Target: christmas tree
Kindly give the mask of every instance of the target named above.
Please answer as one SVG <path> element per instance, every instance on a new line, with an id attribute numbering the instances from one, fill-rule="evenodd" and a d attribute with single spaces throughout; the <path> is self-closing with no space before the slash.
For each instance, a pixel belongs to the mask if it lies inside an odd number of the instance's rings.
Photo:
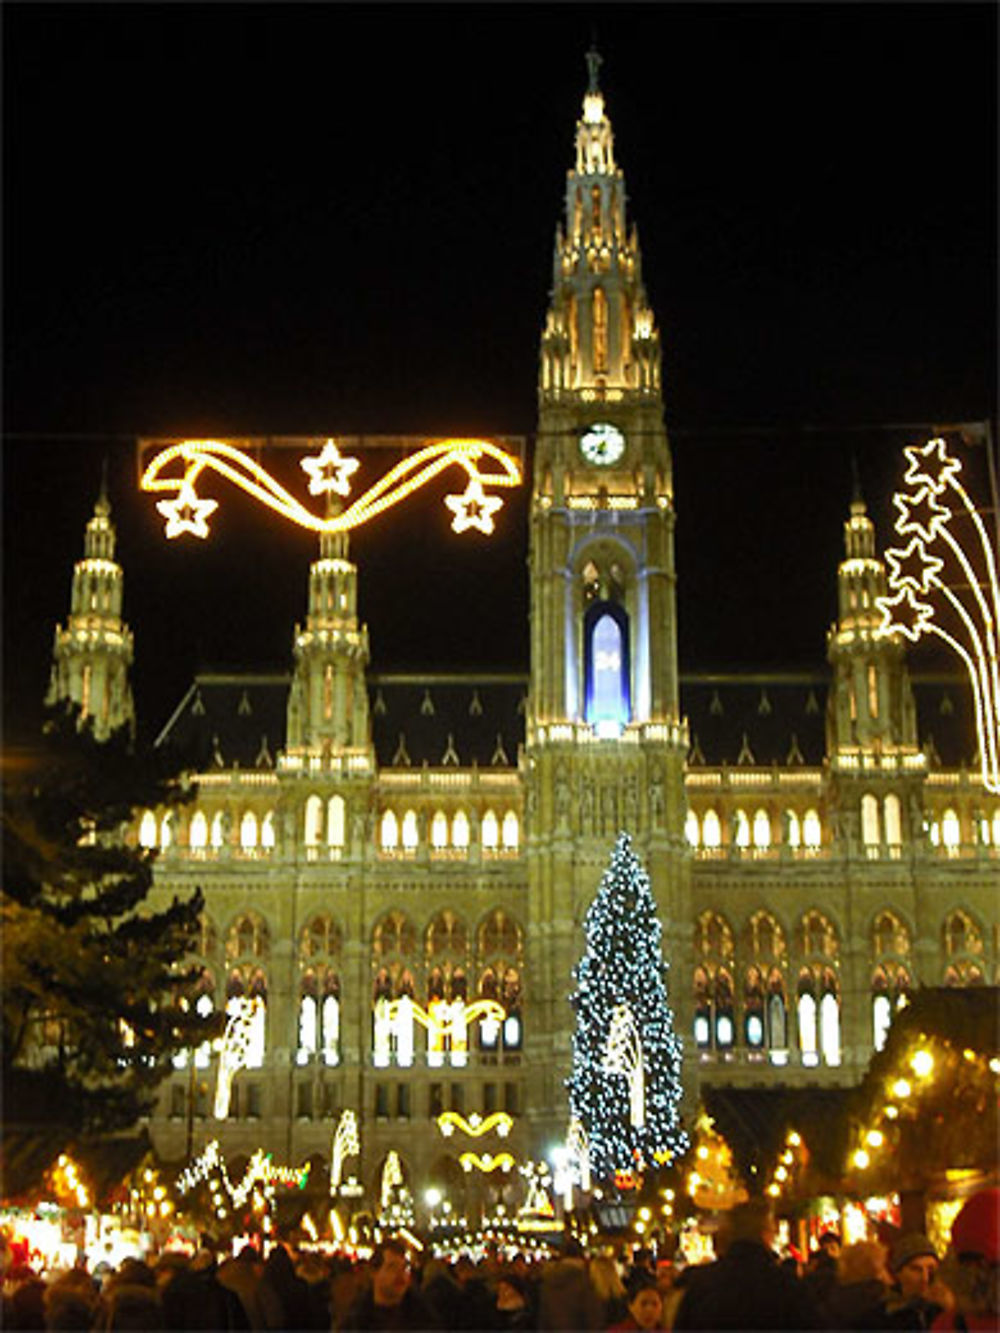
<path id="1" fill-rule="evenodd" d="M 618 838 L 598 893 L 585 916 L 586 952 L 573 972 L 577 988 L 571 999 L 577 1018 L 569 1083 L 570 1114 L 580 1122 L 589 1137 L 591 1171 L 598 1181 L 613 1181 L 617 1172 L 644 1170 L 684 1155 L 689 1145 L 678 1112 L 681 1090 L 681 1041 L 675 1032 L 666 987 L 667 966 L 661 954 L 661 929 L 648 879 L 624 832 Z"/>

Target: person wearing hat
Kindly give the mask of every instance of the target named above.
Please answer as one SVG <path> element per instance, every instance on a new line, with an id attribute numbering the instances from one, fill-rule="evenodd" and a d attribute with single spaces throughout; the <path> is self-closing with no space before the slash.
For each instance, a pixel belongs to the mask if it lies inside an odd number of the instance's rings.
<path id="1" fill-rule="evenodd" d="M 889 1266 L 893 1284 L 882 1307 L 881 1316 L 873 1327 L 897 1330 L 928 1330 L 937 1316 L 953 1304 L 951 1293 L 937 1278 L 939 1257 L 931 1241 L 921 1233 L 912 1232 L 901 1235 L 891 1247 Z"/>
<path id="2" fill-rule="evenodd" d="M 951 1233 L 951 1248 L 946 1260 L 947 1274 L 955 1300 L 953 1309 L 941 1312 L 932 1325 L 933 1330 L 993 1330 L 1000 1328 L 1000 1189 L 990 1188 L 979 1191 L 967 1200 L 953 1222 Z"/>
<path id="3" fill-rule="evenodd" d="M 496 1329 L 535 1329 L 535 1318 L 531 1288 L 527 1279 L 520 1274 L 511 1270 L 505 1270 L 498 1275 L 496 1282 Z"/>

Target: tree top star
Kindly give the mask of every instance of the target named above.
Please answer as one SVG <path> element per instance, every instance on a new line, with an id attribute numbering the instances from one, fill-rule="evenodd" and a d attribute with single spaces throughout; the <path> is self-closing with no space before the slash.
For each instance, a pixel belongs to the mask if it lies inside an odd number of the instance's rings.
<path id="1" fill-rule="evenodd" d="M 174 538 L 186 532 L 201 538 L 206 538 L 209 534 L 207 518 L 218 506 L 218 502 L 210 499 L 199 499 L 192 484 L 185 479 L 182 483 L 175 499 L 158 501 L 156 509 L 167 518 L 166 538 Z"/>
<path id="2" fill-rule="evenodd" d="M 328 439 L 319 455 L 301 459 L 301 466 L 310 475 L 309 488 L 310 494 L 317 495 L 332 492 L 344 496 L 348 495 L 351 488 L 350 477 L 359 467 L 359 459 L 343 457 L 333 439 Z"/>
<path id="3" fill-rule="evenodd" d="M 453 512 L 452 528 L 458 534 L 472 527 L 488 534 L 495 530 L 492 514 L 501 507 L 503 502 L 499 496 L 487 496 L 478 477 L 470 476 L 465 493 L 461 496 L 455 495 L 445 496 L 445 503 Z"/>

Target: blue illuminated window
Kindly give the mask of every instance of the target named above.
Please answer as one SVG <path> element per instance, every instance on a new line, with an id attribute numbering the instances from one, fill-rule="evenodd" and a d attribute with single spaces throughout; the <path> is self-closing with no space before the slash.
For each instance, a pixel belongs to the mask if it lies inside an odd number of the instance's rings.
<path id="1" fill-rule="evenodd" d="M 601 732 L 617 735 L 631 717 L 628 614 L 616 603 L 605 601 L 591 605 L 584 618 L 585 658 L 585 720 Z"/>

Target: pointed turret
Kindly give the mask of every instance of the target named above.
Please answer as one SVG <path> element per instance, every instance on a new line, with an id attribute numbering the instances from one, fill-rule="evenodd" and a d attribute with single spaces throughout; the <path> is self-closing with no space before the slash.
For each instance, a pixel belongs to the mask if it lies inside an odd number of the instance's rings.
<path id="1" fill-rule="evenodd" d="M 135 726 L 134 706 L 128 675 L 133 655 L 133 636 L 122 618 L 123 598 L 123 568 L 114 560 L 116 536 L 111 514 L 105 469 L 93 515 L 86 526 L 84 558 L 75 564 L 72 585 L 70 614 L 66 627 L 57 626 L 54 639 L 52 672 L 46 703 L 71 701 L 80 705 L 82 719 L 90 719 L 99 740 L 123 725 Z"/>
<path id="2" fill-rule="evenodd" d="M 576 160 L 567 177 L 565 216 L 556 233 L 552 296 L 543 336 L 539 388 L 542 401 L 557 401 L 568 391 L 585 391 L 590 401 L 621 400 L 623 395 L 658 394 L 660 386 L 660 341 L 643 286 L 637 230 L 628 228 L 623 172 L 615 164 L 613 133 L 597 78 L 601 59 L 593 48 L 587 55 L 589 79 L 576 132 Z"/>
<path id="3" fill-rule="evenodd" d="M 295 627 L 295 668 L 288 708 L 288 753 L 329 759 L 347 752 L 370 754 L 371 746 L 365 673 L 369 658 L 367 629 L 357 621 L 357 569 L 348 556 L 347 534 L 327 533 L 321 534 L 319 558 L 310 566 L 308 609 L 305 625 Z"/>

